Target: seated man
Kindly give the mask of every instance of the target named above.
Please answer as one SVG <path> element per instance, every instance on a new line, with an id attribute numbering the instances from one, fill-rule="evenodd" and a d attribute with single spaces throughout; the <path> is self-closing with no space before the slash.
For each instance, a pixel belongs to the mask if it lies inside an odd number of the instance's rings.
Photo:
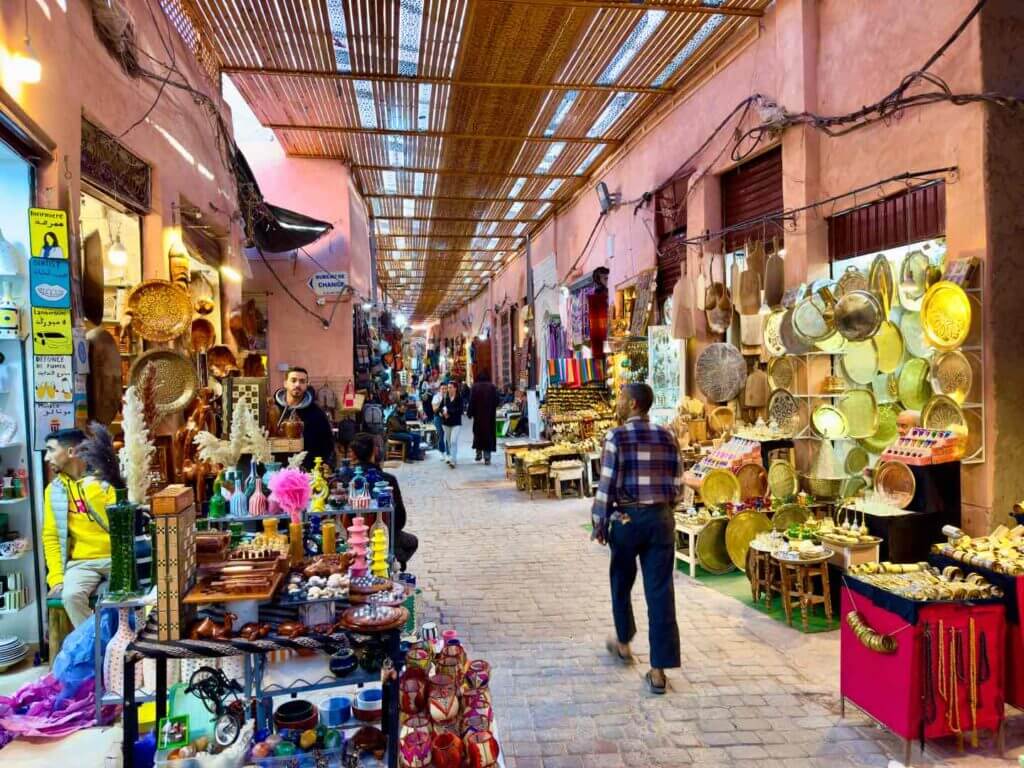
<path id="1" fill-rule="evenodd" d="M 389 416 L 386 425 L 387 439 L 400 441 L 406 445 L 406 461 L 418 461 L 423 458 L 419 446 L 419 437 L 409 430 L 406 419 L 406 396 L 403 394 Z"/>
<path id="2" fill-rule="evenodd" d="M 378 445 L 373 435 L 366 433 L 359 433 L 353 439 L 350 445 L 350 450 L 355 461 L 366 471 L 372 468 L 376 469 L 391 486 L 394 500 L 394 520 L 395 539 L 393 546 L 395 557 L 404 572 L 407 564 L 418 548 L 418 538 L 404 530 L 407 520 L 407 513 L 397 479 L 394 475 L 380 470 Z"/>
<path id="3" fill-rule="evenodd" d="M 45 459 L 57 475 L 45 489 L 42 540 L 47 569 L 48 597 L 62 596 L 65 610 L 76 628 L 92 616 L 89 600 L 101 583 L 110 576 L 111 550 L 106 506 L 115 502 L 114 492 L 93 478 L 84 476 L 86 468 L 82 459 L 77 456 L 77 448 L 85 439 L 84 433 L 76 428 L 51 433 L 47 438 Z"/>

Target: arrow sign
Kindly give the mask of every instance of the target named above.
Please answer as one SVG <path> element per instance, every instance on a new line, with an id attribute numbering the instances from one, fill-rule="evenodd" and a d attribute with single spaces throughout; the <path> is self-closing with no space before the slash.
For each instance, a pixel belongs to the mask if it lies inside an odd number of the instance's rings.
<path id="1" fill-rule="evenodd" d="M 347 272 L 317 272 L 308 279 L 307 283 L 310 289 L 318 296 L 327 296 L 340 295 L 348 284 L 348 276 Z"/>

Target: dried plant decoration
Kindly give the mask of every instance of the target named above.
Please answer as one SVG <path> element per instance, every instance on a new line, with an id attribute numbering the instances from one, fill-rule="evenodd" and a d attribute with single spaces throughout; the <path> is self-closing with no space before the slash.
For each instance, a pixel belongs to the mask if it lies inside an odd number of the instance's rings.
<path id="1" fill-rule="evenodd" d="M 118 456 L 114 446 L 112 437 L 107 427 L 99 422 L 93 422 L 90 426 L 91 435 L 78 446 L 76 453 L 85 463 L 90 471 L 96 478 L 112 487 L 126 487 L 122 476 Z"/>
<path id="2" fill-rule="evenodd" d="M 146 424 L 142 400 L 137 388 L 133 386 L 127 389 L 124 398 L 122 425 L 124 444 L 119 453 L 121 472 L 127 488 L 129 501 L 138 504 L 145 503 L 150 483 L 150 469 L 155 448 L 150 439 L 149 430 Z"/>

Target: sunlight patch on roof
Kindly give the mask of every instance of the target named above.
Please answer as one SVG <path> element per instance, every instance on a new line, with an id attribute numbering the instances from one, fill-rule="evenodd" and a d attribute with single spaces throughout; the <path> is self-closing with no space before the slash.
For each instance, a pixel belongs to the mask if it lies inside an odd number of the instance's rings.
<path id="1" fill-rule="evenodd" d="M 667 15 L 667 11 L 657 10 L 648 10 L 631 32 L 623 44 L 598 78 L 597 83 L 601 85 L 613 84 L 634 58 L 662 22 Z"/>

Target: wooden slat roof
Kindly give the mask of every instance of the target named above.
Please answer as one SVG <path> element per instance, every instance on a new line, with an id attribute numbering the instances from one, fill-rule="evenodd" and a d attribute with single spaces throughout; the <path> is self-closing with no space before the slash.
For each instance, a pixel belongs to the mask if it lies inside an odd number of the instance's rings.
<path id="1" fill-rule="evenodd" d="M 524 237 L 588 181 L 588 173 L 739 26 L 756 22 L 769 0 L 256 0 L 160 0 L 168 16 L 207 69 L 213 66 L 230 75 L 260 121 L 272 128 L 285 150 L 294 156 L 343 159 L 351 165 L 357 185 L 366 196 L 376 233 L 381 283 L 393 301 L 415 320 L 435 317 L 466 302 L 522 245 Z"/>

